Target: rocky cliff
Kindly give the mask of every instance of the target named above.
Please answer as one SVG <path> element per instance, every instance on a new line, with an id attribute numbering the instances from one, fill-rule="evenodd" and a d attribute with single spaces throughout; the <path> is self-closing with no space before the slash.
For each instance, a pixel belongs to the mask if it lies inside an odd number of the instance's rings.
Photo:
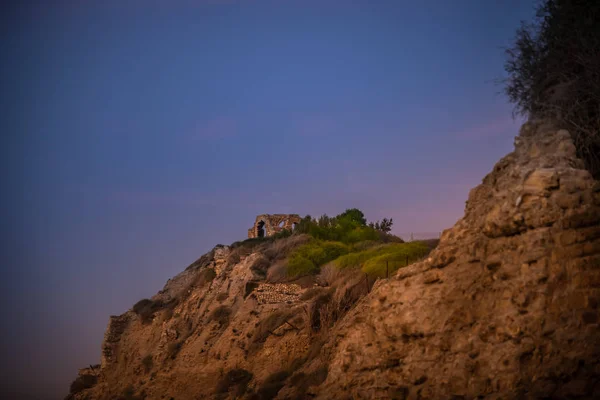
<path id="1" fill-rule="evenodd" d="M 280 243 L 278 249 L 253 249 L 245 254 L 228 247 L 217 247 L 172 280 L 155 297 L 120 316 L 111 318 L 105 337 L 101 368 L 95 385 L 74 395 L 82 399 L 146 398 L 151 399 L 240 398 L 268 399 L 335 398 L 345 399 L 600 398 L 600 337 L 598 304 L 600 300 L 600 186 L 583 167 L 568 133 L 536 121 L 525 124 L 515 142 L 515 151 L 503 158 L 469 195 L 464 217 L 442 235 L 440 245 L 425 260 L 401 269 L 393 278 L 378 280 L 371 289 L 355 275 L 321 280 L 317 289 L 308 284 L 265 285 L 265 278 L 284 261 L 285 249 L 304 239 L 293 236 Z"/>

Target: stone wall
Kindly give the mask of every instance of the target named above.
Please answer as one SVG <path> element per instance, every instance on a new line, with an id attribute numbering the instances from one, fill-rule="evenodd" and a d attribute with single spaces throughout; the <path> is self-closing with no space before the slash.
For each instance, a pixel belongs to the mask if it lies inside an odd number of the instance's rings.
<path id="1" fill-rule="evenodd" d="M 263 214 L 257 216 L 254 224 L 252 228 L 248 229 L 248 238 L 267 237 L 282 231 L 283 229 L 292 230 L 295 224 L 300 222 L 301 218 L 298 214 Z"/>

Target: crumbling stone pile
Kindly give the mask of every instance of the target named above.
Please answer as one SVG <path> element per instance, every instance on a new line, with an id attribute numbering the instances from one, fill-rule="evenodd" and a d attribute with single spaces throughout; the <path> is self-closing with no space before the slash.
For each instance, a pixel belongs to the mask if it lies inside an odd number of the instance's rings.
<path id="1" fill-rule="evenodd" d="M 300 286 L 296 284 L 289 284 L 277 283 L 275 284 L 261 283 L 254 292 L 259 304 L 287 302 L 294 302 L 299 300 L 300 293 L 302 290 Z"/>

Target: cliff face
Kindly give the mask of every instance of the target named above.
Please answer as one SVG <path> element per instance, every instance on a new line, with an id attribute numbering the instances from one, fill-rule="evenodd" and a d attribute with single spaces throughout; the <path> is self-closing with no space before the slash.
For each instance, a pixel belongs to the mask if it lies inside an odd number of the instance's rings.
<path id="1" fill-rule="evenodd" d="M 337 395 L 350 398 L 514 398 L 539 398 L 600 397 L 600 340 L 598 306 L 600 299 L 600 186 L 582 166 L 568 133 L 542 124 L 526 123 L 515 141 L 515 151 L 498 162 L 491 173 L 470 193 L 464 217 L 442 235 L 440 245 L 427 260 L 400 270 L 394 279 L 381 282 L 338 326 L 325 351 L 329 355 L 327 380 L 314 392 L 322 399 Z"/>
<path id="2" fill-rule="evenodd" d="M 111 317 L 102 348 L 102 364 L 96 385 L 73 396 L 82 399 L 146 398 L 151 399 L 242 398 L 393 398 L 397 399 L 438 398 L 600 397 L 600 339 L 598 305 L 600 301 L 600 186 L 582 166 L 568 133 L 540 123 L 526 123 L 515 141 L 515 151 L 500 160 L 479 186 L 470 191 L 464 217 L 442 235 L 440 246 L 425 260 L 402 269 L 393 278 L 377 281 L 369 294 L 357 277 L 347 276 L 342 283 L 320 282 L 330 287 L 319 289 L 290 285 L 264 285 L 265 273 L 280 267 L 281 258 L 258 251 L 240 255 L 228 247 L 217 247 L 169 282 L 150 302 L 117 317 Z M 280 247 L 295 245 L 305 239 L 293 236 L 281 242 Z"/>

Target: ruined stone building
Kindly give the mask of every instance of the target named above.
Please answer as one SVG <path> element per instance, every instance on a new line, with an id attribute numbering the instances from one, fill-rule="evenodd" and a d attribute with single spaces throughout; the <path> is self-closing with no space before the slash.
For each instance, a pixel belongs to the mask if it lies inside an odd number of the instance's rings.
<path id="1" fill-rule="evenodd" d="M 279 232 L 285 229 L 289 230 L 293 230 L 295 225 L 300 222 L 301 218 L 298 214 L 263 214 L 257 216 L 254 224 L 252 228 L 248 229 L 248 238 L 267 237 Z"/>

